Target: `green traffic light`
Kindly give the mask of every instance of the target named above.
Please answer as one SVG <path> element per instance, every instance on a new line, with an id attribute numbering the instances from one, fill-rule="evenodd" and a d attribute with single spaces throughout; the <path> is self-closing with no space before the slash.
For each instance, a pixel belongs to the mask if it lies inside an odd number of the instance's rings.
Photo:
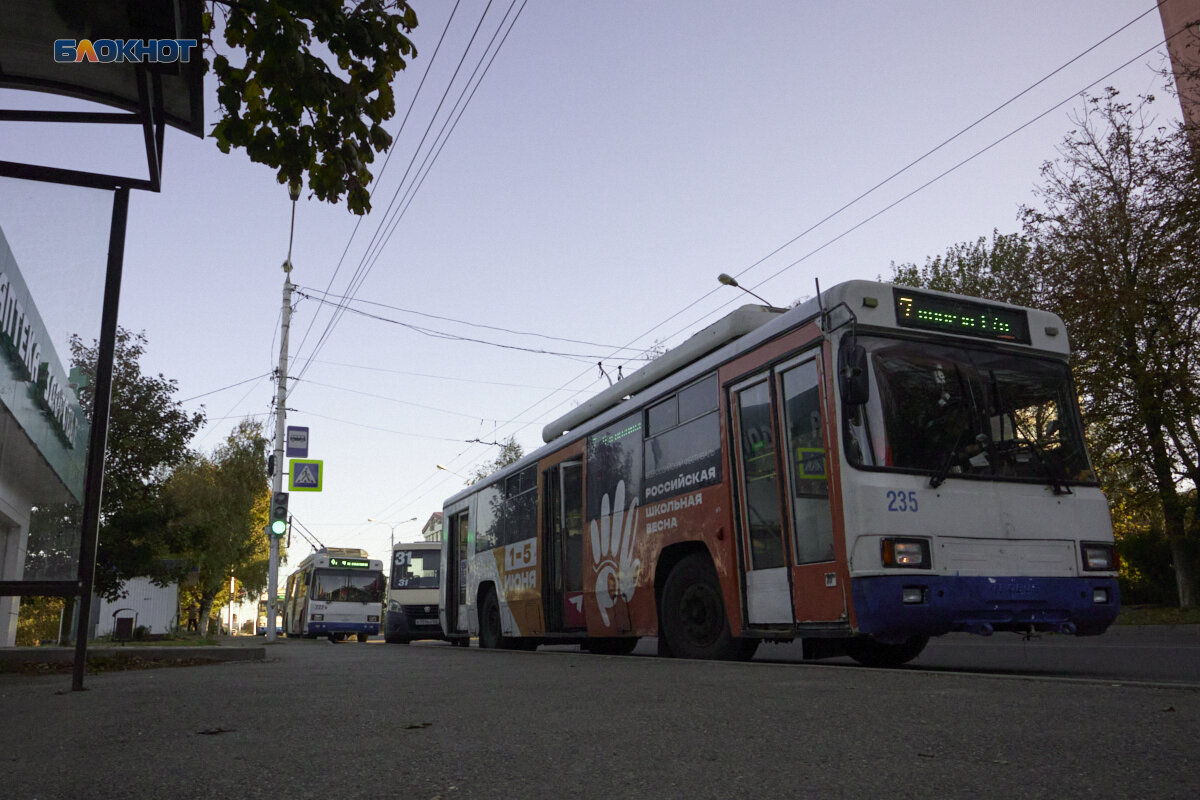
<path id="1" fill-rule="evenodd" d="M 285 520 L 278 519 L 271 522 L 271 532 L 275 535 L 282 535 L 286 532 L 287 524 Z"/>

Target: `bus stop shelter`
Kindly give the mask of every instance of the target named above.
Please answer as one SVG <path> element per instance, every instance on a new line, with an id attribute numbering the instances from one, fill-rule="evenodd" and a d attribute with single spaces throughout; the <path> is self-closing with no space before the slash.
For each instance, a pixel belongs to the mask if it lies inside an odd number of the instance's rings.
<path id="1" fill-rule="evenodd" d="M 17 469 L 0 473 L 0 499 L 11 505 L 34 504 L 79 502 L 77 549 L 75 569 L 25 580 L 23 565 L 6 565 L 0 575 L 0 603 L 19 596 L 79 597 L 73 689 L 81 690 L 93 585 L 129 195 L 131 189 L 160 192 L 165 128 L 169 125 L 198 137 L 203 137 L 203 62 L 200 50 L 203 0 L 107 0 L 101 3 L 64 3 L 51 0 L 5 0 L 0 6 L 0 87 L 19 97 L 35 91 L 98 103 L 106 110 L 43 111 L 0 108 L 0 122 L 47 126 L 126 126 L 145 148 L 145 173 L 133 175 L 116 175 L 59 166 L 8 160 L 0 142 L 0 176 L 112 192 L 112 202 L 92 409 L 71 411 L 74 394 L 61 368 L 33 356 L 39 321 L 33 299 L 12 289 L 21 280 L 0 281 L 1 321 L 15 320 L 16 346 L 5 346 L 8 386 L 0 386 L 0 445 Z M 8 536 L 28 536 L 18 523 Z M 25 407 L 27 397 L 41 404 L 32 410 Z M 7 550 L 24 553 L 22 545 Z M 52 380 L 58 388 L 48 393 Z"/>

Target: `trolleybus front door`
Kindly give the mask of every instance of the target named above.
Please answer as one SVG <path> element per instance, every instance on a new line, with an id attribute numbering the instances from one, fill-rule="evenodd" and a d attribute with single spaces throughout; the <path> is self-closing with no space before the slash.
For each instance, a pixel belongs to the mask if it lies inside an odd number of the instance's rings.
<path id="1" fill-rule="evenodd" d="M 793 600 L 796 622 L 833 622 L 845 619 L 846 606 L 845 587 L 840 585 L 832 522 L 823 417 L 824 401 L 821 378 L 822 360 L 809 354 L 776 368 L 777 403 L 780 407 L 780 443 L 784 470 L 780 482 L 790 525 Z"/>
<path id="2" fill-rule="evenodd" d="M 745 582 L 747 621 L 752 625 L 791 624 L 795 622 L 836 622 L 845 619 L 845 601 L 836 566 L 826 466 L 819 359 L 811 353 L 745 380 L 732 388 L 732 405 Z"/>
<path id="3" fill-rule="evenodd" d="M 750 624 L 777 624 L 793 622 L 785 541 L 782 532 L 782 510 L 779 489 L 776 443 L 770 375 L 767 371 L 734 388 L 732 395 L 738 468 L 737 473 L 743 539 L 747 616 Z"/>

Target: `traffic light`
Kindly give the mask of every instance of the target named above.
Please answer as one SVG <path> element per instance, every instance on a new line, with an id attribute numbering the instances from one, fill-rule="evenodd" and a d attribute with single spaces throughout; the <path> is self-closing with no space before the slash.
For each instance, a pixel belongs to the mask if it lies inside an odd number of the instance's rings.
<path id="1" fill-rule="evenodd" d="M 282 536 L 286 533 L 288 522 L 288 492 L 275 492 L 272 497 L 270 509 L 269 532 L 275 536 Z"/>

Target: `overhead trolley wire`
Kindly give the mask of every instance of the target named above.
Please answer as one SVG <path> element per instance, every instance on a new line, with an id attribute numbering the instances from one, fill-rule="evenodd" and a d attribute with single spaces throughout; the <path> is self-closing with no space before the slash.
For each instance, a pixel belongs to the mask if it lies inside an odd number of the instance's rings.
<path id="1" fill-rule="evenodd" d="M 799 258 L 777 270 L 750 288 L 757 289 L 853 232 L 989 151 L 1079 97 L 1081 93 L 1096 86 L 1160 47 L 1167 41 L 1184 31 L 1180 30 L 1167 39 L 1143 51 L 1094 81 L 970 155 L 920 185 Z M 669 339 L 693 327 L 700 322 L 737 301 L 734 297 L 667 337 Z M 698 300 L 650 330 L 655 329 L 699 302 Z M 700 301 L 714 292 L 710 291 Z M 748 269 L 737 274 L 744 274 Z"/>
<path id="2" fill-rule="evenodd" d="M 478 80 L 470 90 L 470 94 L 465 93 L 483 64 L 483 59 L 478 62 L 473 72 L 434 141 L 434 145 L 427 153 L 417 172 L 418 176 L 410 186 L 398 214 L 394 216 L 389 230 L 384 240 L 376 250 L 367 271 L 372 269 L 396 228 L 432 169 L 433 163 L 437 160 L 478 89 L 528 1 L 523 0 L 521 7 L 517 12 L 499 44 L 492 54 Z M 484 52 L 485 58 L 515 4 L 513 1 Z"/>
<path id="3" fill-rule="evenodd" d="M 492 4 L 493 0 L 489 0 L 454 72 L 417 146 L 385 212 L 383 220 L 374 233 L 358 266 L 347 284 L 346 295 L 353 297 L 371 269 L 366 265 L 369 255 L 378 239 L 380 231 L 388 224 L 387 216 L 391 211 L 424 145 L 430 131 L 433 127 L 467 57 Z M 334 310 L 322 333 L 308 358 L 315 357 L 322 348 L 344 313 L 344 304 Z M 300 375 L 304 374 L 308 367 L 307 359 L 305 365 L 301 368 Z M 400 211 L 394 217 L 399 220 Z"/>
<path id="4" fill-rule="evenodd" d="M 876 184 L 811 225 L 734 275 L 739 278 L 767 261 L 821 226 L 842 214 L 961 137 L 968 132 L 1129 28 L 1157 9 L 1165 0 L 1160 0 L 1156 5 L 1145 11 L 989 111 Z M 1072 96 L 955 166 L 884 209 L 886 211 L 974 158 L 1060 107 L 1080 92 L 1075 92 Z M 718 285 L 632 340 L 632 344 L 653 332 L 721 290 Z M 1158 47 L 1159 43 L 1131 59 L 1079 91 L 1084 91 L 1114 74 Z M 702 320 L 731 304 L 732 300 L 703 315 Z M 749 288 L 753 289 L 776 277 L 778 272 Z M 789 265 L 785 270 L 816 253 L 818 249 Z M 673 338 L 686 328 L 669 335 L 666 340 Z M 839 238 L 860 227 L 861 224 L 842 234 Z M 863 222 L 874 219 L 881 211 Z M 821 248 L 833 243 L 835 238 Z"/>
<path id="5" fill-rule="evenodd" d="M 643 348 L 615 346 L 583 340 L 560 337 L 552 335 L 478 323 L 399 307 L 379 302 L 344 296 L 326 294 L 322 296 L 315 295 L 303 287 L 297 287 L 297 293 L 304 297 L 326 304 L 357 302 L 404 313 L 489 330 L 574 344 L 611 349 L 615 351 L 632 350 L 644 355 L 648 352 Z M 406 324 L 388 318 L 375 315 L 347 306 L 346 310 L 372 318 L 402 325 Z M 447 337 L 458 338 L 448 333 Z"/>
<path id="6" fill-rule="evenodd" d="M 393 146 L 388 151 L 379 173 L 375 178 L 377 187 L 382 179 L 392 156 L 396 149 L 395 145 L 401 137 L 427 79 L 432 69 L 461 2 L 458 0 L 455 4 L 429 61 L 393 140 Z M 364 217 L 359 215 L 342 253 L 329 280 L 327 291 L 332 285 L 337 276 Z M 315 322 L 315 316 L 310 320 L 296 352 L 301 351 Z M 392 207 L 389 203 L 388 211 Z"/>
<path id="7" fill-rule="evenodd" d="M 1166 0 L 1160 0 L 1157 4 L 1114 31 L 925 153 L 770 252 L 736 274 L 740 277 L 763 263 L 817 228 L 841 214 L 977 126 L 981 123 L 1145 17 Z M 1164 44 L 1160 41 L 1053 106 L 905 195 L 837 236 L 772 274 L 751 288 L 759 287 L 841 239 L 1038 121 L 1077 97 L 1079 93 L 1095 86 Z M 719 291 L 719 286 L 705 293 L 694 301 L 629 341 L 625 347 L 631 346 Z M 665 341 L 691 328 L 708 317 L 736 301 L 732 299 L 667 337 Z M 547 395 L 518 413 L 518 417 L 530 412 L 551 397 Z M 587 375 L 586 370 L 569 379 L 557 391 L 570 391 L 567 387 L 576 380 Z M 565 403 L 597 382 L 593 381 L 586 386 L 574 391 Z M 495 434 L 510 421 L 496 426 L 489 435 Z M 455 460 L 467 452 L 468 448 L 456 455 Z M 1177 33 L 1163 41 L 1169 41 Z"/>

